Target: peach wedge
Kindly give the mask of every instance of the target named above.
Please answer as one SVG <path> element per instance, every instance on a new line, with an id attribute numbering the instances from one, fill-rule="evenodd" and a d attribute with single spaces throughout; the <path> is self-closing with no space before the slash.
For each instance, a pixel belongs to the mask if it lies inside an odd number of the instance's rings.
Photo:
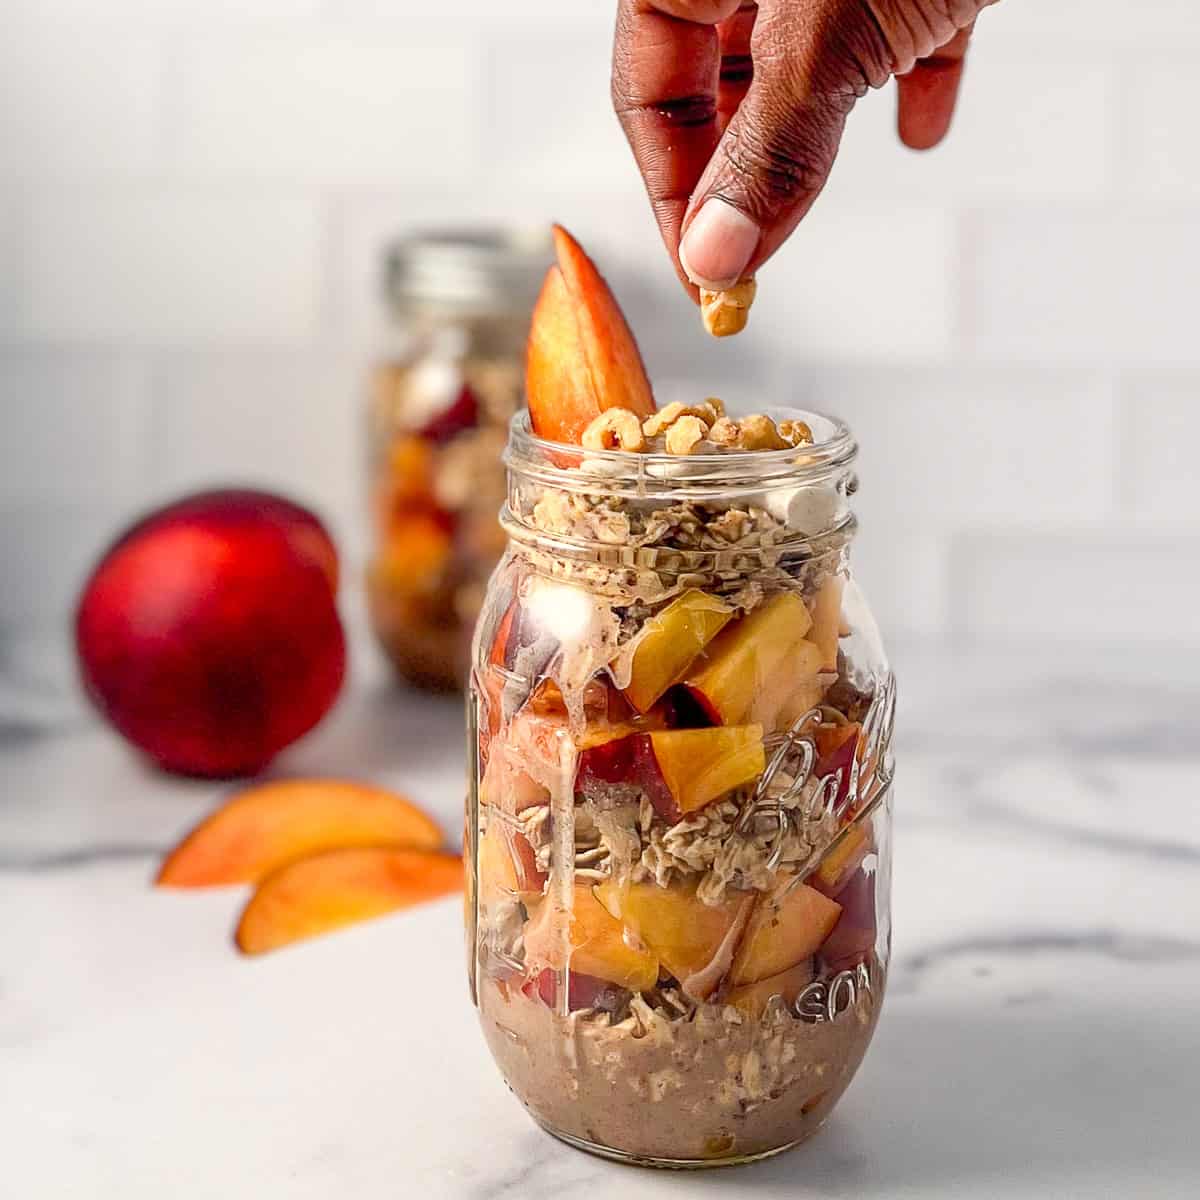
<path id="1" fill-rule="evenodd" d="M 198 825 L 165 860 L 155 883 L 165 887 L 198 887 L 256 882 L 285 865 L 319 851 L 359 846 L 399 846 L 433 851 L 443 843 L 442 832 L 427 815 L 399 795 L 377 787 L 342 780 L 294 779 L 257 785 L 238 794 Z"/>
<path id="2" fill-rule="evenodd" d="M 527 964 L 535 970 L 559 968 L 568 964 L 572 972 L 602 980 L 633 990 L 644 990 L 654 987 L 658 977 L 658 963 L 653 954 L 626 942 L 623 927 L 598 900 L 590 884 L 577 882 L 574 886 L 572 910 L 569 916 L 550 900 L 543 901 L 524 931 L 524 942 Z M 569 927 L 570 958 L 568 963 L 563 962 L 562 926 L 565 922 Z"/>
<path id="3" fill-rule="evenodd" d="M 646 623 L 646 629 L 634 653 L 629 684 L 624 690 L 627 698 L 639 712 L 646 713 L 669 688 L 680 681 L 698 655 L 732 618 L 733 611 L 726 603 L 697 589 L 692 589 L 679 596 Z"/>
<path id="4" fill-rule="evenodd" d="M 578 243 L 560 226 L 553 227 L 558 264 L 549 269 L 533 314 L 527 350 L 526 377 L 527 401 L 533 430 L 540 438 L 578 444 L 584 430 L 601 411 L 611 407 L 624 407 L 645 418 L 654 411 L 653 397 L 637 344 L 607 283 Z"/>
<path id="5" fill-rule="evenodd" d="M 789 879 L 758 900 L 735 956 L 730 974 L 730 982 L 735 987 L 749 985 L 782 973 L 812 957 L 836 926 L 843 907 L 813 888 Z"/>
<path id="6" fill-rule="evenodd" d="M 396 848 L 369 847 L 333 850 L 289 864 L 262 881 L 242 913 L 235 938 L 238 948 L 247 955 L 261 954 L 368 919 L 458 892 L 464 887 L 462 861 L 457 855 Z"/>

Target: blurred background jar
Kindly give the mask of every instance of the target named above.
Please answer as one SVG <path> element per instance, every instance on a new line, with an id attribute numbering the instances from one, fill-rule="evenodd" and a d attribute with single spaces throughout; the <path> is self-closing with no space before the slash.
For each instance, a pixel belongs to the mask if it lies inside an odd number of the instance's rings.
<path id="1" fill-rule="evenodd" d="M 392 331 L 371 375 L 369 408 L 369 462 L 373 549 L 367 576 L 368 605 L 375 634 L 400 675 L 415 685 L 440 691 L 462 687 L 467 670 L 471 635 L 489 575 L 505 546 L 497 518 L 505 493 L 504 450 L 508 421 L 522 401 L 524 349 L 531 310 L 552 252 L 546 234 L 499 230 L 461 230 L 414 234 L 394 242 L 384 258 L 384 285 Z"/>

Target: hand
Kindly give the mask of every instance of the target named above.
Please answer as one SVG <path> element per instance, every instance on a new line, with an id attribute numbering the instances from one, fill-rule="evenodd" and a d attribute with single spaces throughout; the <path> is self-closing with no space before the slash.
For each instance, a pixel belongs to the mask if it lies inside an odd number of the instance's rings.
<path id="1" fill-rule="evenodd" d="M 720 291 L 753 274 L 791 234 L 819 194 L 835 159 L 847 115 L 858 98 L 898 75 L 900 137 L 910 147 L 923 150 L 940 142 L 950 124 L 971 29 L 978 13 L 993 0 L 706 0 L 620 0 L 613 67 L 613 101 L 644 178 L 665 243 L 685 283 Z"/>

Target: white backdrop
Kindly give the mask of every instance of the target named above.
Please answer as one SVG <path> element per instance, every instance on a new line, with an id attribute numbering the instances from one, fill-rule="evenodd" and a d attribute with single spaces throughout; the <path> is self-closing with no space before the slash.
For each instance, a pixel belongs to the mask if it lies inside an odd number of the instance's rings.
<path id="1" fill-rule="evenodd" d="M 353 557 L 361 552 L 360 376 L 375 333 L 374 271 L 380 244 L 397 229 L 428 222 L 562 219 L 592 248 L 630 309 L 652 369 L 666 390 L 714 391 L 743 406 L 798 399 L 848 415 L 863 441 L 860 564 L 883 622 L 893 635 L 1199 642 L 1200 354 L 1196 297 L 1200 268 L 1200 149 L 1193 67 L 1200 49 L 1200 12 L 1190 0 L 1007 0 L 982 16 L 951 144 L 919 158 L 894 144 L 891 91 L 870 97 L 854 115 L 833 182 L 803 229 L 762 276 L 750 334 L 729 344 L 708 345 L 671 277 L 606 94 L 612 0 L 462 0 L 454 5 L 364 0 L 0 0 L 0 399 L 0 623 L 61 621 L 85 564 L 117 525 L 146 504 L 199 484 L 233 480 L 279 487 L 325 512 Z"/>

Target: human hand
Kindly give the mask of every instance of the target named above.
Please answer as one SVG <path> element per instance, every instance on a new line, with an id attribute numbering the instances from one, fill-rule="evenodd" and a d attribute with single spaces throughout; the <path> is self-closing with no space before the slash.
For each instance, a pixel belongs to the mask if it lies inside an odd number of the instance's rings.
<path id="1" fill-rule="evenodd" d="M 613 101 L 645 181 L 662 235 L 682 279 L 695 298 L 696 286 L 719 292 L 754 274 L 794 230 L 821 191 L 836 156 L 846 118 L 858 98 L 898 75 L 900 138 L 915 150 L 937 145 L 950 126 L 971 27 L 979 12 L 997 0 L 710 0 L 620 0 L 613 67 Z"/>

